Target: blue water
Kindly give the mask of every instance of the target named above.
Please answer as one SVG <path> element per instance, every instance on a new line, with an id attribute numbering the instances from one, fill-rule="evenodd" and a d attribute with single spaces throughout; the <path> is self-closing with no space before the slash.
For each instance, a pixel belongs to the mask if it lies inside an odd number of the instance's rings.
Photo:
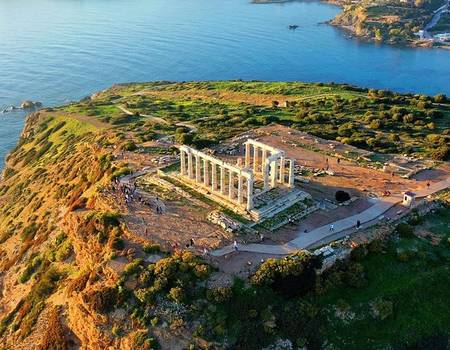
<path id="1" fill-rule="evenodd" d="M 0 0 L 0 107 L 18 103 L 24 99 L 40 100 L 46 105 L 58 104 L 77 99 L 118 82 L 158 80 L 251 79 L 274 80 L 330 81 L 351 83 L 364 86 L 391 89 L 403 92 L 437 93 L 441 91 L 450 95 L 450 51 L 422 49 L 412 49 L 362 43 L 329 26 L 318 24 L 332 18 L 341 10 L 337 7 L 313 1 L 281 4 L 255 5 L 245 0 Z M 23 117 L 21 113 L 4 117 L 0 116 L 0 165 L 5 154 L 15 143 L 23 124 Z M 298 31 L 289 31 L 286 26 L 293 23 L 300 25 Z"/>

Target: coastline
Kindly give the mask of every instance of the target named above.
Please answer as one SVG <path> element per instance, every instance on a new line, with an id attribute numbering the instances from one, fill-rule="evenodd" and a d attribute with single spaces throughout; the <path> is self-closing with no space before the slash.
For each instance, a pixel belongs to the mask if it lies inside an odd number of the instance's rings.
<path id="1" fill-rule="evenodd" d="M 375 43 L 401 47 L 420 48 L 433 48 L 450 49 L 450 45 L 436 45 L 433 41 L 424 39 L 416 39 L 404 38 L 404 41 L 399 42 L 389 38 L 377 39 L 369 35 L 369 33 L 360 32 L 356 29 L 357 17 L 349 16 L 352 17 L 349 23 L 343 23 L 347 20 L 342 18 L 347 14 L 347 8 L 355 4 L 349 0 L 318 0 L 322 2 L 340 7 L 343 10 L 333 18 L 322 23 L 338 28 L 351 37 L 361 40 L 368 43 Z M 280 4 L 299 1 L 297 0 L 252 0 L 251 3 L 260 5 L 265 4 Z"/>

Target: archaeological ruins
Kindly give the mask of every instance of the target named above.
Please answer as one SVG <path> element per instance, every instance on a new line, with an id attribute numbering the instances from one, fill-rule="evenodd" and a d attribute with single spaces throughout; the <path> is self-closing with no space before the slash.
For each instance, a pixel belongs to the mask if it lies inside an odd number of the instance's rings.
<path id="1" fill-rule="evenodd" d="M 270 146 L 249 138 L 244 144 L 245 148 L 244 162 L 239 157 L 235 165 L 185 145 L 180 146 L 180 169 L 179 178 L 198 191 L 205 193 L 220 203 L 237 211 L 248 214 L 258 220 L 264 217 L 273 215 L 277 212 L 286 208 L 300 200 L 306 198 L 307 194 L 296 189 L 294 185 L 294 159 L 286 159 L 284 151 Z M 268 192 L 272 193 L 268 196 Z"/>

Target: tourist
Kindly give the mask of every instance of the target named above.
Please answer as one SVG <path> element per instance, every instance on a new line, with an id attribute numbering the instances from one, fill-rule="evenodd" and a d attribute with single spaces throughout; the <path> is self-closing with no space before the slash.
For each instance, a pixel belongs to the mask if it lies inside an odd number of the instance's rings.
<path id="1" fill-rule="evenodd" d="M 190 245 L 193 246 L 194 246 L 195 243 L 192 237 L 190 240 Z"/>
<path id="2" fill-rule="evenodd" d="M 361 224 L 360 220 L 357 220 L 356 225 L 356 229 L 358 230 L 360 228 Z"/>
<path id="3" fill-rule="evenodd" d="M 235 249 L 236 253 L 239 249 L 238 248 L 238 244 L 236 240 L 233 242 L 234 251 Z"/>
<path id="4" fill-rule="evenodd" d="M 340 158 L 337 158 L 337 164 L 340 164 Z"/>
<path id="5" fill-rule="evenodd" d="M 332 232 L 334 231 L 334 224 L 331 224 L 329 229 L 331 233 Z"/>

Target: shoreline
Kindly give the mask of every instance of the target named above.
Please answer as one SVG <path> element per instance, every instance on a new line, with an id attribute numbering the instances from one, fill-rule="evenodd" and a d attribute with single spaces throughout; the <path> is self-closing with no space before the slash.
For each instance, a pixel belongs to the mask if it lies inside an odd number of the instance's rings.
<path id="1" fill-rule="evenodd" d="M 326 24 L 339 29 L 348 35 L 352 38 L 355 38 L 364 42 L 374 44 L 384 44 L 396 47 L 418 48 L 437 49 L 450 49 L 450 45 L 435 45 L 435 41 L 420 39 L 412 40 L 408 40 L 404 42 L 394 42 L 391 40 L 377 40 L 367 35 L 358 35 L 353 25 L 347 25 L 336 23 L 340 16 L 345 15 L 345 6 L 349 4 L 349 2 L 345 0 L 310 0 L 313 1 L 317 1 L 340 7 L 343 10 L 333 18 L 332 18 L 319 24 Z M 302 1 L 300 0 L 252 0 L 251 3 L 256 5 L 271 4 L 281 4 Z"/>

